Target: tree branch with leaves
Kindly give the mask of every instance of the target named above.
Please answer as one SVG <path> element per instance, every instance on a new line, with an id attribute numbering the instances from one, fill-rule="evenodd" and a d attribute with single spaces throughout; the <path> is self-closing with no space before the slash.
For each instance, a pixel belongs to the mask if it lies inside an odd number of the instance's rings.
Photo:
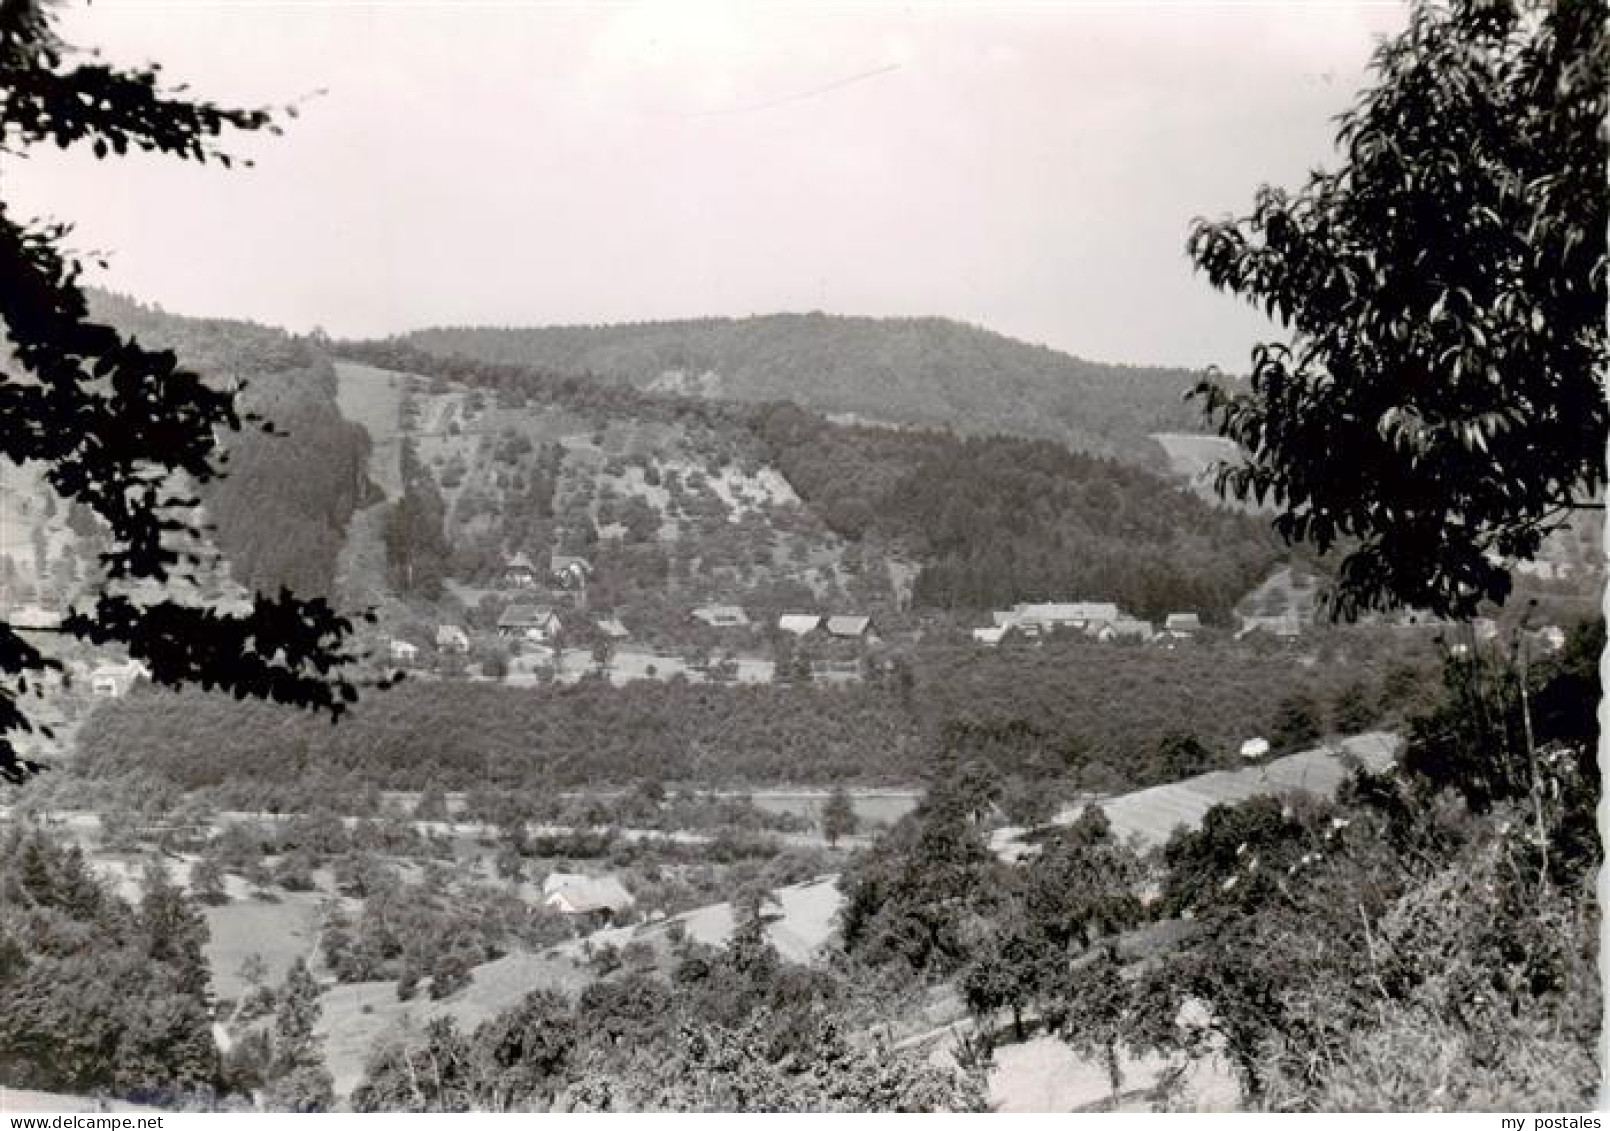
<path id="1" fill-rule="evenodd" d="M 1604 5 L 1586 0 L 1416 0 L 1406 32 L 1378 47 L 1372 66 L 1376 81 L 1340 119 L 1341 170 L 1316 174 L 1295 194 L 1265 186 L 1248 217 L 1194 224 L 1187 253 L 1215 287 L 1245 297 L 1280 322 L 1290 340 L 1256 347 L 1248 387 L 1208 380 L 1195 390 L 1220 433 L 1240 445 L 1246 458 L 1219 471 L 1220 492 L 1276 506 L 1275 528 L 1289 541 L 1345 549 L 1331 603 L 1338 616 L 1405 605 L 1462 618 L 1511 592 L 1510 563 L 1536 557 L 1544 538 L 1600 492 L 1606 478 L 1606 118 L 1610 65 Z"/>
<path id="2" fill-rule="evenodd" d="M 227 612 L 177 595 L 175 586 L 197 581 L 199 568 L 216 561 L 196 514 L 194 488 L 221 475 L 228 455 L 224 437 L 245 427 L 274 428 L 237 405 L 239 390 L 210 384 L 166 350 L 153 350 L 90 317 L 81 284 L 82 264 L 63 248 L 71 230 L 66 224 L 18 220 L 0 200 L 0 312 L 10 351 L 0 371 L 0 460 L 42 466 L 43 480 L 65 500 L 82 505 L 103 524 L 105 590 L 65 616 L 60 631 L 94 645 L 119 645 L 147 666 L 154 682 L 172 686 L 193 683 L 340 715 L 358 694 L 343 672 L 354 656 L 345 649 L 354 624 L 323 599 L 258 595 L 248 613 Z M 226 132 L 278 131 L 274 111 L 229 109 L 166 91 L 158 67 L 115 68 L 62 42 L 52 24 L 52 6 L 40 0 L 9 0 L 0 6 L 0 157 L 16 159 L 35 146 L 88 146 L 98 159 L 139 150 L 228 167 L 233 159 L 217 143 Z M 14 627 L 0 622 L 0 778 L 15 780 L 40 767 L 21 756 L 13 736 L 35 729 L 19 700 L 37 687 L 38 676 L 61 666 Z"/>

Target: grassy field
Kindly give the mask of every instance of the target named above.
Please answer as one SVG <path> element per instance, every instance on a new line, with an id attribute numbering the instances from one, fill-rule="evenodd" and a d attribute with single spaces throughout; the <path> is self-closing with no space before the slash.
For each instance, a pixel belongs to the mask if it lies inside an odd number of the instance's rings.
<path id="1" fill-rule="evenodd" d="M 409 379 L 408 375 L 348 362 L 334 362 L 338 380 L 337 402 L 342 415 L 348 420 L 364 427 L 371 441 L 369 476 L 386 494 L 388 499 L 399 497 L 402 490 L 399 459 L 399 409 Z"/>
<path id="2" fill-rule="evenodd" d="M 1188 484 L 1191 491 L 1208 502 L 1251 513 L 1262 509 L 1255 505 L 1229 502 L 1221 498 L 1214 489 L 1215 467 L 1221 462 L 1234 462 L 1240 450 L 1230 441 L 1211 434 L 1162 432 L 1151 434 L 1151 438 L 1163 448 L 1171 473 Z"/>
<path id="3" fill-rule="evenodd" d="M 774 893 L 781 914 L 767 923 L 767 933 L 777 953 L 787 961 L 803 964 L 811 963 L 830 939 L 835 928 L 835 918 L 844 899 L 837 888 L 837 875 L 828 875 L 807 883 L 777 889 Z M 671 923 L 681 922 L 692 940 L 711 946 L 725 946 L 736 924 L 731 903 L 723 902 L 705 906 L 664 920 L 621 932 L 618 940 L 622 942 L 639 937 L 650 941 L 665 934 Z"/>
<path id="4" fill-rule="evenodd" d="M 1238 449 L 1233 442 L 1211 434 L 1162 432 L 1150 435 L 1165 451 L 1171 471 L 1181 478 L 1194 482 L 1211 478 L 1212 467 L 1220 461 L 1234 458 Z"/>
<path id="5" fill-rule="evenodd" d="M 233 899 L 223 906 L 205 908 L 210 937 L 204 949 L 211 970 L 214 992 L 221 998 L 237 999 L 247 986 L 238 973 L 249 955 L 260 955 L 267 967 L 269 984 L 278 984 L 297 957 L 311 959 L 317 943 L 320 904 L 329 898 L 324 892 L 279 892 L 274 902 L 251 899 Z"/>
<path id="6" fill-rule="evenodd" d="M 854 812 L 860 821 L 871 826 L 889 826 L 915 808 L 921 797 L 921 791 L 892 789 L 854 789 L 848 790 Z M 744 794 L 759 808 L 765 811 L 816 820 L 829 795 L 827 790 L 805 790 L 761 789 Z"/>

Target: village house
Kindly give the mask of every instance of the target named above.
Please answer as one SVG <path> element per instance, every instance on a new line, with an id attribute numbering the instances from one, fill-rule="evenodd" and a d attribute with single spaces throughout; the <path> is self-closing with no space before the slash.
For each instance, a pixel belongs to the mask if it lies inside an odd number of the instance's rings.
<path id="1" fill-rule="evenodd" d="M 629 633 L 621 620 L 617 617 L 612 616 L 599 619 L 594 622 L 600 633 L 607 638 L 613 640 L 622 640 L 629 637 Z"/>
<path id="2" fill-rule="evenodd" d="M 827 617 L 825 627 L 829 635 L 836 639 L 855 640 L 865 642 L 873 642 L 877 639 L 876 632 L 870 617 L 863 615 L 837 615 Z"/>
<path id="3" fill-rule="evenodd" d="M 1193 612 L 1168 613 L 1164 623 L 1162 635 L 1170 639 L 1188 639 L 1200 632 L 1203 628 L 1199 615 Z"/>
<path id="4" fill-rule="evenodd" d="M 412 664 L 417 661 L 420 649 L 409 641 L 398 639 L 392 639 L 389 643 L 389 655 L 392 662 L 399 664 Z"/>
<path id="5" fill-rule="evenodd" d="M 555 638 L 562 627 L 559 619 L 551 606 L 516 603 L 510 605 L 499 618 L 497 625 L 498 635 L 508 639 L 518 639 L 547 644 Z"/>
<path id="6" fill-rule="evenodd" d="M 555 553 L 550 556 L 549 583 L 564 590 L 575 591 L 585 589 L 593 571 L 591 564 L 584 557 Z"/>
<path id="7" fill-rule="evenodd" d="M 506 564 L 503 575 L 505 585 L 516 588 L 531 588 L 537 584 L 538 576 L 534 565 L 528 555 L 523 552 L 517 552 Z"/>
<path id="8" fill-rule="evenodd" d="M 463 655 L 470 651 L 471 643 L 468 635 L 464 629 L 456 625 L 444 624 L 438 626 L 435 637 L 437 649 L 444 653 Z"/>
<path id="9" fill-rule="evenodd" d="M 1009 631 L 1011 626 L 997 624 L 992 626 L 976 628 L 972 630 L 973 639 L 977 642 L 992 647 L 997 646 Z"/>
<path id="10" fill-rule="evenodd" d="M 730 605 L 707 605 L 692 609 L 691 617 L 711 627 L 718 628 L 736 628 L 749 627 L 751 622 L 742 606 Z"/>
<path id="11" fill-rule="evenodd" d="M 132 659 L 119 664 L 108 663 L 95 667 L 90 674 L 91 694 L 97 698 L 119 698 L 128 693 L 135 683 L 141 680 L 149 680 L 151 672 L 141 663 Z"/>
<path id="12" fill-rule="evenodd" d="M 1066 602 L 1062 603 L 1018 603 L 1008 614 L 996 614 L 996 625 L 1007 624 L 1028 636 L 1037 636 L 1043 633 L 1063 629 L 1070 629 L 1095 633 L 1103 626 L 1112 624 L 1123 615 L 1116 604 L 1108 602 Z"/>
<path id="13" fill-rule="evenodd" d="M 580 919 L 590 927 L 603 927 L 621 922 L 636 904 L 635 898 L 614 876 L 591 877 L 581 873 L 552 872 L 543 882 L 544 906 L 552 908 L 562 915 Z"/>
<path id="14" fill-rule="evenodd" d="M 778 619 L 777 624 L 779 631 L 789 633 L 798 637 L 804 637 L 813 633 L 820 627 L 822 619 L 819 615 L 809 614 L 790 613 L 781 615 Z"/>
<path id="15" fill-rule="evenodd" d="M 1132 640 L 1145 641 L 1151 639 L 1153 632 L 1151 624 L 1138 618 L 1121 615 L 1110 622 L 1099 625 L 1094 631 L 1097 639 L 1107 642 L 1122 640 Z"/>
<path id="16" fill-rule="evenodd" d="M 1240 757 L 1249 761 L 1255 761 L 1267 757 L 1272 749 L 1268 739 L 1257 737 L 1244 741 L 1239 750 Z"/>

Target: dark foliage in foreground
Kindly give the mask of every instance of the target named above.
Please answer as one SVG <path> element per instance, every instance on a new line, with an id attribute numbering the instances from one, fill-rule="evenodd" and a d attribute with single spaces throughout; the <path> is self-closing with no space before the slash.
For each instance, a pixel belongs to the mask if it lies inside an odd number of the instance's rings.
<path id="1" fill-rule="evenodd" d="M 901 1053 L 843 1030 L 842 1012 L 848 987 L 836 974 L 782 965 L 765 935 L 757 903 L 742 907 L 731 944 L 722 952 L 673 941 L 669 978 L 642 967 L 624 970 L 589 986 L 575 1002 L 550 990 L 538 990 L 466 1036 L 446 1018 L 432 1021 L 421 1033 L 401 1033 L 377 1047 L 351 1100 L 359 1111 L 982 1111 L 981 1082 L 957 1070 L 929 1065 L 917 1053 Z"/>
<path id="2" fill-rule="evenodd" d="M 211 558 L 193 518 L 197 488 L 217 479 L 224 458 L 219 440 L 257 421 L 229 385 L 210 383 L 167 350 L 156 350 L 92 318 L 80 284 L 81 264 L 64 250 L 66 226 L 22 223 L 0 207 L 0 317 L 10 347 L 0 391 L 0 455 L 14 464 L 37 464 L 55 495 L 89 513 L 105 535 L 99 565 L 108 585 L 64 619 L 60 631 L 94 645 L 118 644 L 147 665 L 155 682 L 175 686 L 191 682 L 341 714 L 357 691 L 340 673 L 352 624 L 319 596 L 301 600 L 286 590 L 258 597 L 249 613 L 224 613 L 206 604 L 178 599 L 168 586 L 196 578 L 196 568 Z M 222 133 L 271 127 L 269 112 L 223 108 L 163 90 L 156 67 L 122 70 L 76 53 L 55 34 L 53 5 L 23 0 L 0 7 L 0 136 L 8 157 L 39 145 L 89 148 L 98 159 L 136 149 L 182 160 L 231 162 L 216 146 Z M 33 728 L 19 703 L 35 679 L 60 665 L 32 640 L 0 623 L 0 779 L 15 779 L 35 768 L 20 756 L 10 736 Z"/>
<path id="3" fill-rule="evenodd" d="M 1510 560 L 1534 558 L 1544 537 L 1603 487 L 1610 418 L 1606 405 L 1606 113 L 1610 98 L 1610 42 L 1603 3 L 1496 0 L 1430 0 L 1412 5 L 1407 31 L 1379 46 L 1372 64 L 1373 82 L 1339 120 L 1340 170 L 1316 173 L 1295 193 L 1264 187 L 1247 218 L 1196 224 L 1189 253 L 1214 286 L 1242 296 L 1280 320 L 1288 341 L 1256 347 L 1246 392 L 1204 384 L 1200 390 L 1220 431 L 1250 453 L 1244 463 L 1225 470 L 1220 486 L 1278 507 L 1276 525 L 1290 540 L 1343 549 L 1337 598 L 1340 612 L 1402 604 L 1468 618 L 1483 601 L 1503 601 L 1511 592 Z"/>
<path id="4" fill-rule="evenodd" d="M 134 906 L 112 894 L 95 878 L 79 848 L 65 847 L 37 830 L 11 829 L 0 837 L 0 1074 L 10 1086 L 80 1094 L 106 1092 L 132 1099 L 167 1103 L 210 1096 L 220 1083 L 220 1069 L 210 1030 L 209 972 L 200 948 L 207 938 L 206 922 L 156 863 L 147 868 L 140 901 Z"/>

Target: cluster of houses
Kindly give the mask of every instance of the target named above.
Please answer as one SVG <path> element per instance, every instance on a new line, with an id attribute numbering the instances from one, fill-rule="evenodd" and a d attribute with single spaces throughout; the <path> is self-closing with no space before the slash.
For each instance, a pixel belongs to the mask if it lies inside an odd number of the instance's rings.
<path id="1" fill-rule="evenodd" d="M 584 591 L 594 569 L 585 557 L 555 553 L 550 554 L 547 572 L 544 576 L 529 556 L 522 551 L 507 559 L 502 578 L 505 587 L 517 589 L 532 589 L 545 582 L 549 587 L 574 592 Z"/>
<path id="2" fill-rule="evenodd" d="M 1167 645 L 1195 638 L 1205 630 L 1200 615 L 1189 611 L 1169 613 L 1159 625 L 1129 614 L 1112 602 L 1024 602 L 991 614 L 992 624 L 971 630 L 975 642 L 992 648 L 1012 634 L 1032 641 L 1059 632 L 1082 634 L 1104 642 L 1133 641 Z M 758 632 L 765 628 L 800 641 L 817 640 L 876 645 L 881 640 L 873 617 L 858 613 L 787 612 L 765 621 L 754 620 L 743 606 L 735 604 L 707 604 L 690 609 L 689 617 L 712 630 Z M 505 608 L 496 622 L 496 635 L 507 641 L 554 647 L 564 627 L 555 604 L 518 599 Z M 1310 622 L 1298 611 L 1290 609 L 1275 613 L 1237 615 L 1236 640 L 1258 633 L 1289 641 L 1301 636 Z M 467 655 L 473 647 L 470 635 L 461 625 L 441 624 L 435 632 L 436 652 L 446 655 Z M 391 662 L 407 666 L 418 663 L 422 648 L 408 640 L 392 639 L 389 648 Z M 592 618 L 595 630 L 611 641 L 624 641 L 631 635 L 617 615 Z M 1563 646 L 1564 632 L 1555 625 L 1531 631 L 1532 643 L 1552 652 Z M 1492 641 L 1499 633 L 1495 621 L 1479 617 L 1471 623 L 1477 643 Z M 554 555 L 580 584 L 585 584 L 586 562 Z M 530 564 L 518 554 L 511 564 Z M 115 684 L 108 672 L 106 686 Z"/>
<path id="3" fill-rule="evenodd" d="M 871 616 L 858 614 L 783 613 L 773 624 L 777 632 L 799 638 L 821 637 L 872 643 L 879 638 Z M 756 626 L 742 606 L 713 604 L 692 609 L 691 618 L 713 628 L 724 629 L 751 629 Z"/>
<path id="4" fill-rule="evenodd" d="M 1191 612 L 1170 613 L 1159 630 L 1147 621 L 1124 613 L 1117 604 L 1108 602 L 1065 602 L 1061 603 L 1019 603 L 1009 610 L 992 613 L 992 625 L 973 629 L 973 639 L 987 646 L 997 646 L 1008 634 L 1015 633 L 1025 638 L 1036 639 L 1054 632 L 1079 632 L 1103 641 L 1130 640 L 1144 641 L 1188 639 L 1198 634 L 1203 627 L 1198 614 Z"/>

